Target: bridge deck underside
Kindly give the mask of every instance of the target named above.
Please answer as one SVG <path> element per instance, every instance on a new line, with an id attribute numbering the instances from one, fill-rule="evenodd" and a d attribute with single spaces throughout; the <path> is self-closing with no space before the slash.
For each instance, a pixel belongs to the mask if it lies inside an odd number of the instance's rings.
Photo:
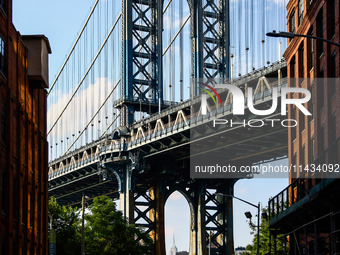
<path id="1" fill-rule="evenodd" d="M 103 181 L 101 177 L 98 172 L 96 165 L 94 166 L 86 167 L 75 171 L 69 174 L 49 182 L 49 196 L 56 196 L 58 203 L 62 205 L 81 206 L 81 199 L 83 193 L 92 198 L 103 195 L 107 195 L 115 199 L 118 197 L 118 183 L 116 179 L 108 180 Z"/>

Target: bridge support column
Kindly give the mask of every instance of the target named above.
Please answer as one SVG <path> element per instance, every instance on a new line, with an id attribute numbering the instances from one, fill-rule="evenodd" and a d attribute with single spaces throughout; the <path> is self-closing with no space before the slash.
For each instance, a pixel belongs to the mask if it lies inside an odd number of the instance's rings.
<path id="1" fill-rule="evenodd" d="M 225 243 L 223 254 L 230 255 L 234 254 L 234 249 L 233 228 L 233 198 L 231 197 L 220 196 L 219 195 L 218 200 L 221 204 L 222 208 L 222 213 L 218 216 L 220 225 L 226 227 L 223 227 L 223 231 L 220 236 L 218 241 L 221 244 Z M 224 194 L 231 195 L 233 195 L 233 183 L 232 185 L 224 186 L 220 192 Z"/>
<path id="2" fill-rule="evenodd" d="M 233 193 L 234 180 L 227 181 L 217 184 L 214 188 L 208 187 L 204 182 L 197 184 L 196 191 L 197 196 L 194 197 L 195 214 L 192 213 L 190 235 L 190 255 L 207 255 L 209 250 L 209 236 L 211 233 L 211 254 L 216 254 L 231 255 L 234 253 L 233 236 L 233 210 L 232 197 L 218 196 L 216 198 L 215 192 L 232 195 Z"/>
<path id="3" fill-rule="evenodd" d="M 121 182 L 120 205 L 120 209 L 123 213 L 124 218 L 126 218 L 130 223 L 134 223 L 134 195 L 130 188 L 131 186 L 131 176 L 129 173 L 129 167 L 126 167 L 126 169 L 123 175 Z"/>
<path id="4" fill-rule="evenodd" d="M 150 212 L 150 219 L 154 224 L 154 230 L 150 232 L 151 237 L 154 241 L 154 246 L 155 250 L 154 254 L 157 255 L 161 255 L 166 254 L 165 249 L 165 239 L 164 218 L 164 214 L 165 200 L 164 196 L 165 195 L 160 192 L 160 186 L 155 186 L 150 189 L 150 196 L 151 198 L 154 202 L 154 207 Z"/>
<path id="5" fill-rule="evenodd" d="M 207 254 L 205 222 L 205 192 L 204 188 L 202 184 L 200 184 L 198 188 L 197 196 L 194 202 L 196 206 L 195 210 L 196 212 L 194 215 L 193 213 L 191 219 L 190 240 L 190 248 L 189 246 L 190 255 L 205 255 Z"/>

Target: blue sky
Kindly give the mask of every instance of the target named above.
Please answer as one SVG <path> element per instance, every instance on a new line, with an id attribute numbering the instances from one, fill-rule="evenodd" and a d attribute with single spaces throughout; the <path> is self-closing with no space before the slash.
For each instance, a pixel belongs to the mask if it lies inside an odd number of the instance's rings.
<path id="1" fill-rule="evenodd" d="M 79 0 L 61 0 L 57 1 L 45 0 L 13 0 L 13 21 L 16 28 L 22 34 L 44 34 L 49 38 L 52 50 L 50 57 L 50 81 L 51 83 L 62 65 L 64 60 L 77 36 L 94 2 L 93 0 L 89 1 Z M 172 235 L 175 234 L 177 247 L 181 250 L 188 250 L 189 230 L 189 208 L 184 197 L 174 193 L 169 199 L 166 204 L 166 217 L 167 251 L 172 244 Z M 260 202 L 266 207 L 269 197 L 274 196 L 289 184 L 287 179 L 249 179 L 237 182 L 235 188 L 235 195 L 256 204 Z M 246 211 L 251 211 L 254 216 L 256 213 L 256 209 L 249 206 L 238 201 L 234 202 L 234 227 L 235 247 L 242 245 L 244 246 L 251 242 L 250 231 L 244 213 Z M 272 4 L 282 3 L 278 0 L 272 1 Z"/>

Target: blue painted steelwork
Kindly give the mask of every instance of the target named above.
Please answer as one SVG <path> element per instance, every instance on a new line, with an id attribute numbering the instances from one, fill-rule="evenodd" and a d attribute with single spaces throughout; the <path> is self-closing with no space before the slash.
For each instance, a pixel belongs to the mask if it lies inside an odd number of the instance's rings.
<path id="1" fill-rule="evenodd" d="M 191 0 L 189 3 L 192 20 L 191 18 L 192 55 L 192 77 L 195 81 L 198 79 L 229 78 L 229 51 L 230 45 L 229 10 L 229 0 L 221 0 L 217 1 L 211 0 Z M 200 94 L 200 86 L 195 85 L 193 91 L 193 96 Z"/>
<path id="2" fill-rule="evenodd" d="M 124 126 L 131 124 L 134 120 L 134 112 L 139 110 L 155 112 L 159 103 L 163 104 L 162 87 L 162 21 L 162 9 L 163 3 L 155 0 L 150 1 L 144 0 L 134 0 L 130 1 L 122 0 L 122 77 L 121 96 L 123 100 L 121 104 L 115 106 L 121 108 L 121 125 Z"/>

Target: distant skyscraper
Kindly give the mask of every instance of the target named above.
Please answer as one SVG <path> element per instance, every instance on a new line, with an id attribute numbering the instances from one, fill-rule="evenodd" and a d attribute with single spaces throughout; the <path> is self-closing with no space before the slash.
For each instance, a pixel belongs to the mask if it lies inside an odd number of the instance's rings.
<path id="1" fill-rule="evenodd" d="M 178 250 L 176 246 L 175 245 L 175 238 L 173 235 L 173 244 L 171 248 L 170 247 L 169 255 L 176 255 L 176 254 Z"/>

